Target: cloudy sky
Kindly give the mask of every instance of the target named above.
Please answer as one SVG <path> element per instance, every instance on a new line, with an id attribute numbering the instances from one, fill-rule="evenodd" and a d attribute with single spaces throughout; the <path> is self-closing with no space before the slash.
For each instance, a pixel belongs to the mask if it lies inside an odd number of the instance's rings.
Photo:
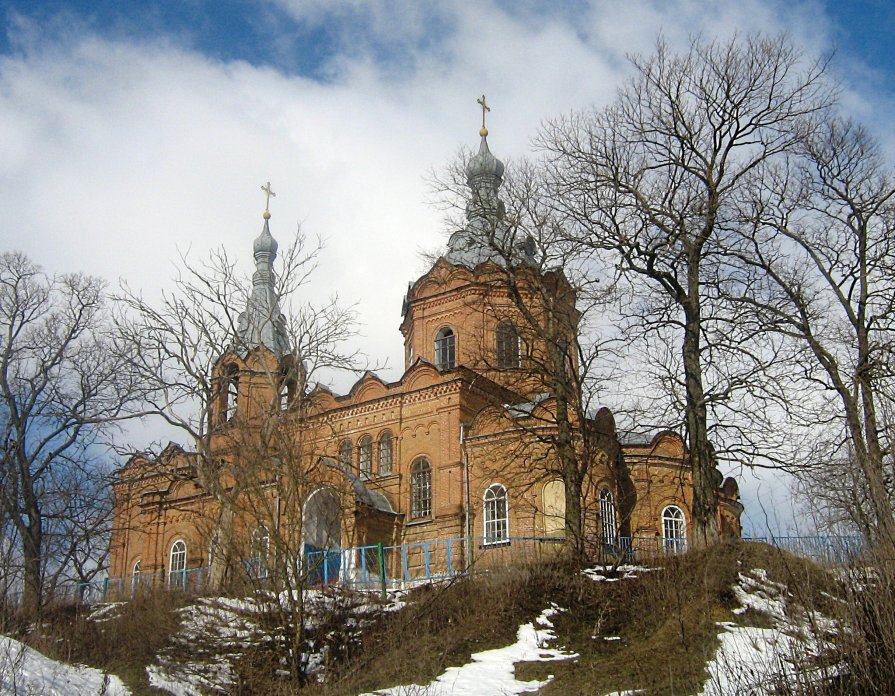
<path id="1" fill-rule="evenodd" d="M 505 161 L 526 154 L 542 119 L 606 103 L 628 73 L 626 53 L 649 52 L 659 34 L 678 46 L 695 34 L 726 37 L 735 32 L 787 32 L 810 53 L 835 52 L 833 70 L 845 86 L 844 106 L 878 134 L 890 154 L 895 154 L 895 41 L 895 7 L 886 0 L 834 1 L 712 0 L 429 1 L 315 0 L 5 1 L 0 0 L 0 247 L 20 249 L 51 271 L 82 270 L 156 293 L 169 282 L 178 250 L 198 256 L 222 244 L 251 272 L 250 243 L 260 230 L 264 200 L 259 186 L 270 179 L 277 196 L 271 205 L 273 235 L 286 241 L 298 226 L 327 240 L 320 271 L 305 290 L 311 300 L 338 292 L 345 302 L 357 302 L 370 358 L 389 361 L 383 376 L 394 380 L 401 370 L 400 306 L 407 283 L 426 270 L 418 252 L 435 250 L 445 241 L 442 213 L 431 205 L 426 175 L 446 165 L 461 146 L 475 146 L 480 116 L 475 98 L 488 94 L 491 149 Z M 764 515 L 752 504 L 757 527 Z M 763 482 L 763 495 L 769 496 L 773 483 Z"/>

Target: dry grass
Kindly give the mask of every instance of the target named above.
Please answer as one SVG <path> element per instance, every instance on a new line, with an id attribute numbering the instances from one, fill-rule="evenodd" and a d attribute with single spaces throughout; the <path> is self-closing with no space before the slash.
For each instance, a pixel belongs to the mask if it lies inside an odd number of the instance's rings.
<path id="1" fill-rule="evenodd" d="M 48 606 L 40 623 L 19 636 L 28 644 L 51 658 L 66 662 L 84 664 L 118 675 L 136 696 L 160 693 L 149 688 L 145 667 L 154 661 L 156 655 L 180 624 L 176 610 L 187 602 L 187 597 L 178 593 L 159 592 L 151 593 L 140 593 L 130 601 L 110 608 L 109 612 L 100 622 L 88 619 L 95 609 L 79 605 Z"/>
<path id="2" fill-rule="evenodd" d="M 559 563 L 541 563 L 501 569 L 469 579 L 459 579 L 445 585 L 420 588 L 411 593 L 408 605 L 399 612 L 386 616 L 366 633 L 357 653 L 331 674 L 328 683 L 308 688 L 308 693 L 323 696 L 359 693 L 401 684 L 426 684 L 447 668 L 467 663 L 472 653 L 513 643 L 519 625 L 532 620 L 546 606 L 544 598 L 556 593 L 568 576 Z"/>
<path id="3" fill-rule="evenodd" d="M 887 554 L 882 557 L 870 557 L 866 563 L 849 568 L 843 576 L 845 601 L 840 603 L 837 614 L 844 628 L 836 637 L 836 646 L 843 661 L 842 674 L 820 693 L 831 696 L 890 696 L 895 693 L 895 561 Z"/>
<path id="4" fill-rule="evenodd" d="M 317 635 L 330 641 L 326 683 L 308 683 L 301 689 L 277 676 L 279 665 L 275 651 L 260 645 L 246 651 L 236 664 L 234 694 L 345 696 L 402 684 L 426 684 L 449 667 L 467 663 L 472 653 L 513 644 L 519 625 L 530 621 L 552 602 L 567 610 L 553 617 L 558 645 L 580 654 L 577 659 L 559 662 L 516 664 L 517 678 L 528 680 L 556 676 L 541 694 L 597 694 L 636 689 L 645 694 L 684 694 L 700 692 L 707 678 L 706 664 L 719 646 L 717 622 L 734 620 L 743 625 L 771 627 L 772 622 L 761 613 L 731 614 L 738 605 L 732 589 L 739 573 L 762 567 L 771 579 L 785 585 L 793 603 L 835 618 L 848 628 L 833 637 L 842 675 L 821 685 L 806 676 L 779 685 L 781 694 L 853 695 L 895 694 L 895 577 L 883 563 L 844 584 L 824 569 L 763 544 L 737 543 L 661 560 L 661 567 L 618 582 L 596 582 L 559 560 L 510 567 L 441 585 L 417 588 L 401 611 L 379 614 L 358 638 L 352 627 L 350 603 L 330 605 L 329 615 L 317 617 Z M 144 669 L 168 643 L 179 622 L 175 609 L 187 599 L 165 593 L 141 596 L 118 609 L 109 621 L 89 621 L 75 608 L 57 608 L 38 632 L 26 636 L 28 643 L 55 658 L 89 664 L 119 674 L 137 694 L 150 694 Z"/>

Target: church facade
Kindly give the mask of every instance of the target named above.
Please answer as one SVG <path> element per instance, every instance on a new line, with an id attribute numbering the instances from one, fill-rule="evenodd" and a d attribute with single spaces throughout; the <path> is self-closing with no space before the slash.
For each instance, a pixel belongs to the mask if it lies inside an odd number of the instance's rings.
<path id="1" fill-rule="evenodd" d="M 568 403 L 576 403 L 575 379 L 565 381 L 551 360 L 561 351 L 560 373 L 575 374 L 576 295 L 560 269 L 538 269 L 530 242 L 518 245 L 508 263 L 493 242 L 503 209 L 498 196 L 504 165 L 490 152 L 484 127 L 478 152 L 469 162 L 467 176 L 472 195 L 465 227 L 451 236 L 447 251 L 407 290 L 400 327 L 405 347 L 405 373 L 393 383 L 367 372 L 343 396 L 309 384 L 279 308 L 272 272 L 277 250 L 266 210 L 262 234 L 254 241 L 255 272 L 251 297 L 239 321 L 232 349 L 217 361 L 210 437 L 203 452 L 189 452 L 171 444 L 159 457 L 133 456 L 119 473 L 109 575 L 118 578 L 154 577 L 184 583 L 190 570 L 218 565 L 227 572 L 272 573 L 292 564 L 291 574 L 307 572 L 309 558 L 350 548 L 426 546 L 426 558 L 406 557 L 383 570 L 392 578 L 414 571 L 407 564 L 430 564 L 429 545 L 445 542 L 452 567 L 464 567 L 496 548 L 507 554 L 524 543 L 557 546 L 568 533 L 565 520 L 568 487 L 556 445 L 562 423 L 571 424 L 579 481 L 584 540 L 595 553 L 624 548 L 639 538 L 671 552 L 686 548 L 693 492 L 682 438 L 665 430 L 642 437 L 620 436 L 609 408 L 568 416 Z M 735 480 L 718 477 L 718 521 L 722 535 L 739 536 L 741 507 Z M 358 570 L 356 556 L 327 575 L 349 574 Z"/>

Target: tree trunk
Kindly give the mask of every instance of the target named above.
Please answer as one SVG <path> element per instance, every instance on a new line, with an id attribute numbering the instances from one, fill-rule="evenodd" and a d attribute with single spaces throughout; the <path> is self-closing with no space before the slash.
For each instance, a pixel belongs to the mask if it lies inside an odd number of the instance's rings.
<path id="1" fill-rule="evenodd" d="M 234 517 L 233 507 L 225 500 L 225 496 L 219 496 L 218 500 L 221 506 L 219 518 L 214 534 L 216 538 L 216 547 L 211 555 L 209 573 L 209 583 L 212 590 L 219 592 L 223 591 L 227 578 L 227 571 L 233 550 L 234 536 L 233 532 L 234 524 Z"/>
<path id="2" fill-rule="evenodd" d="M 43 604 L 42 581 L 42 520 L 39 512 L 33 513 L 29 510 L 29 523 L 22 535 L 22 541 L 24 577 L 22 608 L 26 616 L 34 618 L 39 615 Z"/>
<path id="3" fill-rule="evenodd" d="M 685 323 L 682 353 L 686 393 L 685 414 L 689 450 L 688 454 L 693 486 L 693 503 L 690 541 L 695 548 L 710 545 L 719 540 L 716 516 L 717 499 L 716 493 L 714 452 L 708 437 L 707 426 L 707 415 L 702 377 L 701 354 L 701 320 L 699 300 L 699 261 L 690 261 L 688 277 L 689 302 L 684 305 Z"/>
<path id="4" fill-rule="evenodd" d="M 571 421 L 569 404 L 571 396 L 568 381 L 566 377 L 566 364 L 564 351 L 555 343 L 551 348 L 552 355 L 553 389 L 556 400 L 556 420 L 557 434 L 555 444 L 561 467 L 563 477 L 565 498 L 565 523 L 566 543 L 570 553 L 575 562 L 581 562 L 585 556 L 581 499 L 582 495 L 582 474 Z"/>

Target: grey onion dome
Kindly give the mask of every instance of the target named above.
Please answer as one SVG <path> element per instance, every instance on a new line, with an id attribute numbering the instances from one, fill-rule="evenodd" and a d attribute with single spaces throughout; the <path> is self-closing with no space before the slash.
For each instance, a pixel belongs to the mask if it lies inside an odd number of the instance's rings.
<path id="1" fill-rule="evenodd" d="M 265 211 L 262 233 L 253 242 L 253 252 L 256 268 L 253 278 L 252 290 L 248 298 L 246 309 L 238 316 L 237 331 L 238 340 L 242 348 L 248 350 L 262 346 L 266 347 L 279 357 L 283 357 L 291 352 L 285 320 L 279 305 L 279 298 L 276 290 L 273 266 L 279 245 L 270 233 L 269 224 L 270 213 Z"/>
<path id="2" fill-rule="evenodd" d="M 478 153 L 471 158 L 466 167 L 467 182 L 470 186 L 479 185 L 483 178 L 492 178 L 495 188 L 500 185 L 505 169 L 504 163 L 492 154 L 487 143 L 487 131 L 483 130 Z"/>
<path id="3" fill-rule="evenodd" d="M 532 237 L 517 240 L 515 232 L 505 220 L 505 206 L 498 195 L 506 165 L 491 153 L 487 140 L 488 130 L 483 126 L 479 133 L 481 137 L 478 153 L 469 159 L 466 169 L 467 181 L 470 191 L 466 209 L 467 224 L 450 236 L 444 258 L 451 263 L 473 268 L 486 261 L 503 262 L 508 254 L 514 262 L 533 264 L 536 248 Z"/>
<path id="4" fill-rule="evenodd" d="M 257 262 L 260 254 L 266 255 L 265 260 L 274 260 L 278 249 L 278 244 L 271 234 L 269 228 L 269 223 L 266 217 L 261 234 L 254 240 L 253 247 L 253 254 Z"/>

